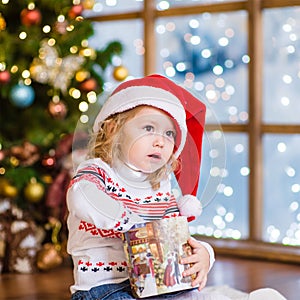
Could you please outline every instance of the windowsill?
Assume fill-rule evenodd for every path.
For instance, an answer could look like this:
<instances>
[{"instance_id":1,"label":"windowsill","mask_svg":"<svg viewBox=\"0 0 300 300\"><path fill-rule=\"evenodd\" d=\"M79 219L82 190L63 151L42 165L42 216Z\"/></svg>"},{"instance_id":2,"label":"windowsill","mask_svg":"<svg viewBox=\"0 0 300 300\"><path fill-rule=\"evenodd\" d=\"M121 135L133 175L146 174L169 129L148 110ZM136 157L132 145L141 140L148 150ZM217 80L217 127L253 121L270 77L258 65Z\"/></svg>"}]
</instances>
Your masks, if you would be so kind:
<instances>
[{"instance_id":1,"label":"windowsill","mask_svg":"<svg viewBox=\"0 0 300 300\"><path fill-rule=\"evenodd\" d=\"M300 263L300 246L287 246L279 244L272 244L264 242L253 241L241 240L219 239L201 236L196 236L194 237L207 242L213 247L217 255L235 255L233 256L248 258L265 259L273 261Z\"/></svg>"}]
</instances>

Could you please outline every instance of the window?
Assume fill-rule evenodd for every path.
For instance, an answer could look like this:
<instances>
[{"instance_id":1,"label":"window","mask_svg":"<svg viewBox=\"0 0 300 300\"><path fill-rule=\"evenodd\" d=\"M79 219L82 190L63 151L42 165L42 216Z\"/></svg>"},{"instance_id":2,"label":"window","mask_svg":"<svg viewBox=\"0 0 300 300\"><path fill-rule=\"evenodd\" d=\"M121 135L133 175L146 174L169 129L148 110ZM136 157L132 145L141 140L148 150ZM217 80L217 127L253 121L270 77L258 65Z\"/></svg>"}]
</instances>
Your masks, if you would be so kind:
<instances>
[{"instance_id":1,"label":"window","mask_svg":"<svg viewBox=\"0 0 300 300\"><path fill-rule=\"evenodd\" d=\"M103 43L112 38L120 40L125 46L124 55L115 62L126 66L133 77L157 72L185 85L207 104L207 115L199 193L205 207L199 221L191 224L191 231L215 246L217 252L294 261L300 261L299 251L300 241L300 158L298 151L300 144L300 109L298 94L300 79L299 51L300 45L300 0L273 0L223 1L219 0L195 1L178 0L158 1L151 0L137 1L123 0L110 7L106 4L98 4L98 11L89 12L88 17L95 22L95 35L91 40L93 47L102 46L97 44L98 39Z\"/></svg>"}]
</instances>

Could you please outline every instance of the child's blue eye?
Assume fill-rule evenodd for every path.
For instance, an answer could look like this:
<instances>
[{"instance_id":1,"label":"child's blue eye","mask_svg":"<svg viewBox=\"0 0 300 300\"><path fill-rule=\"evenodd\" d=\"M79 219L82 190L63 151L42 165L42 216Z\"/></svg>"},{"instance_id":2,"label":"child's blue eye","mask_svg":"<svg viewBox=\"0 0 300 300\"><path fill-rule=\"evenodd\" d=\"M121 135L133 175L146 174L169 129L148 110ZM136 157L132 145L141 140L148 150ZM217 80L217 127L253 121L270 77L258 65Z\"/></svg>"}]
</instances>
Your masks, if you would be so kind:
<instances>
[{"instance_id":1,"label":"child's blue eye","mask_svg":"<svg viewBox=\"0 0 300 300\"><path fill-rule=\"evenodd\" d=\"M151 125L147 125L144 127L144 131L145 130L148 132L153 132L154 131L154 127Z\"/></svg>"},{"instance_id":2,"label":"child's blue eye","mask_svg":"<svg viewBox=\"0 0 300 300\"><path fill-rule=\"evenodd\" d=\"M167 131L166 132L166 136L167 136L171 138L175 139L176 134L175 131L169 130Z\"/></svg>"}]
</instances>

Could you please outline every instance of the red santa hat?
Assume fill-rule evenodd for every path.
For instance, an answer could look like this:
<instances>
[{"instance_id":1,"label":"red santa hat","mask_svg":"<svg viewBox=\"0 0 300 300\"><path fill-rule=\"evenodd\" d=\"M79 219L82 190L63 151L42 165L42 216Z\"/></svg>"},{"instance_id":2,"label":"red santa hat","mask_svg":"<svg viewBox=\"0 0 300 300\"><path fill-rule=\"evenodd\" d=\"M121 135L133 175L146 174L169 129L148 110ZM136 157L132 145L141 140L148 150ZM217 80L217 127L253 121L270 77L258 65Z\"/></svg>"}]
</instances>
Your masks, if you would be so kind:
<instances>
[{"instance_id":1,"label":"red santa hat","mask_svg":"<svg viewBox=\"0 0 300 300\"><path fill-rule=\"evenodd\" d=\"M140 105L149 105L163 110L173 118L177 127L176 147L174 155L181 160L181 167L175 174L178 182L183 194L189 194L196 195L197 191L200 174L202 143L204 128L206 107L201 101L185 89L167 78L157 74L131 80L121 83L113 92L101 109L94 122L93 131L98 132L100 123L113 114L126 111Z\"/></svg>"}]
</instances>

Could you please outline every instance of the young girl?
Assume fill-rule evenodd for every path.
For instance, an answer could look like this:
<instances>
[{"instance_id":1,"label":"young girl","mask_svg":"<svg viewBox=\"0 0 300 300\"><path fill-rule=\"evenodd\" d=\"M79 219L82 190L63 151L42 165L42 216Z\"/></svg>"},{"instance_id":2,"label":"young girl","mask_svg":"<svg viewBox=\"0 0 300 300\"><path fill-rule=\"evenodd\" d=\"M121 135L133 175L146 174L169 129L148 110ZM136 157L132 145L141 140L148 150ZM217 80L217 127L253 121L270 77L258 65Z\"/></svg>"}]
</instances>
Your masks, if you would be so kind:
<instances>
[{"instance_id":1,"label":"young girl","mask_svg":"<svg viewBox=\"0 0 300 300\"><path fill-rule=\"evenodd\" d=\"M69 236L68 251L72 257L74 265L74 285L71 286L72 300L115 299L135 299L131 292L128 276L126 259L121 238L122 233L128 231L133 225L159 219L186 215L185 202L191 200L198 202L195 197L199 176L202 138L205 113L205 105L184 89L166 78L158 75L123 82L112 94L99 112L93 127L94 135L90 141L89 159L80 164L70 184L67 195ZM201 292L206 283L208 273L214 262L214 253L210 245L191 238L187 241L193 250L191 255L182 259L181 264L191 264L191 267L183 272L182 277L195 275L191 286L198 288L158 296L154 299L170 298L183 299L206 299L225 300L230 298L220 295ZM170 175L174 171L184 195L180 198L178 205L171 189Z\"/></svg>"}]
</instances>

